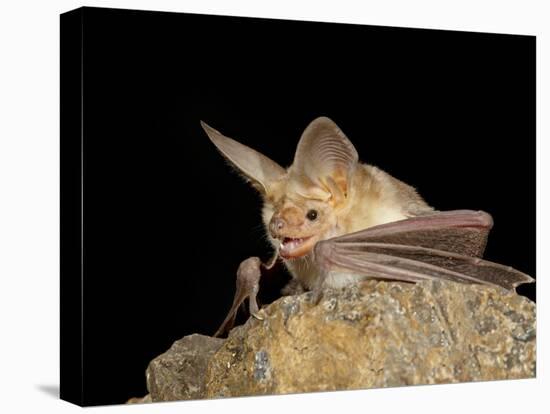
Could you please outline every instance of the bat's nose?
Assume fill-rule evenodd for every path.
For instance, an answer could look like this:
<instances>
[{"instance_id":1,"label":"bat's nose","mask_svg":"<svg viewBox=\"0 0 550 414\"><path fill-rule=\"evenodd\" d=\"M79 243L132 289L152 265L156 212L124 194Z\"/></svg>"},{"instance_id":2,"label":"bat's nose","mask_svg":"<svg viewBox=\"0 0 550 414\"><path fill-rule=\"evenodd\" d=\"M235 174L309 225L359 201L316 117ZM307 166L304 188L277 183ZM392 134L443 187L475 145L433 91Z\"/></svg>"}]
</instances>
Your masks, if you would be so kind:
<instances>
[{"instance_id":1,"label":"bat's nose","mask_svg":"<svg viewBox=\"0 0 550 414\"><path fill-rule=\"evenodd\" d=\"M286 221L283 218L279 217L273 217L271 221L269 226L270 228L271 235L276 238L278 236L282 233L287 225Z\"/></svg>"}]
</instances>

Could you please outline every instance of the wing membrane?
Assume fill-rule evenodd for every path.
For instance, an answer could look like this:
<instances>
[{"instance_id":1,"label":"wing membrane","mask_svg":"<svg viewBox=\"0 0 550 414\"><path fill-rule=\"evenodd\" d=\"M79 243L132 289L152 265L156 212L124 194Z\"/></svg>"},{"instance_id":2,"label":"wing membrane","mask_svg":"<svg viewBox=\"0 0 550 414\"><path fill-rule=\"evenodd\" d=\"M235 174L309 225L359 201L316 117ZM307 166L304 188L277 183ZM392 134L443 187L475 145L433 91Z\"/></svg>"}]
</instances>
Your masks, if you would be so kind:
<instances>
[{"instance_id":1,"label":"wing membrane","mask_svg":"<svg viewBox=\"0 0 550 414\"><path fill-rule=\"evenodd\" d=\"M487 213L464 210L458 210L417 217L386 224L320 242L315 246L315 258L324 272L340 271L362 275L368 278L399 280L410 282L437 279L466 283L476 283L499 286L509 289L513 289L523 283L529 283L534 281L531 277L513 268L481 259L492 223L492 219Z\"/></svg>"}]
</instances>

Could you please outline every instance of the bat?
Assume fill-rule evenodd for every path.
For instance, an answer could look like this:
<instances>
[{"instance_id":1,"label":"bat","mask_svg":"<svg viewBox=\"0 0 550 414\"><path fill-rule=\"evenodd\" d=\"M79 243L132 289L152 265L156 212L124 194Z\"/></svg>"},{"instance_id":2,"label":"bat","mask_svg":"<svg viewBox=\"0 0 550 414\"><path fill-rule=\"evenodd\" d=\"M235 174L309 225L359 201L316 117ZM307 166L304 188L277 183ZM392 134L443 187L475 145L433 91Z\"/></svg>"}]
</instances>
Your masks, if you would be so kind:
<instances>
[{"instance_id":1,"label":"bat","mask_svg":"<svg viewBox=\"0 0 550 414\"><path fill-rule=\"evenodd\" d=\"M233 325L237 309L248 297L250 314L259 318L256 299L262 267L271 267L278 257L283 260L296 285L312 292L314 300L318 301L325 287L339 288L366 279L374 279L413 282L434 279L499 286L511 290L521 284L535 281L530 276L510 267L481 259L493 221L489 213L468 210L438 211L427 204L414 188L376 167L360 162L355 147L338 126L328 117L319 117L309 124L300 137L292 165L286 169L264 155L222 134L201 121L202 128L219 151L261 195L263 200L262 215L268 238L275 252L270 264L264 266L258 257L246 259L237 270L237 289L231 310L214 336L219 336Z\"/></svg>"}]
</instances>

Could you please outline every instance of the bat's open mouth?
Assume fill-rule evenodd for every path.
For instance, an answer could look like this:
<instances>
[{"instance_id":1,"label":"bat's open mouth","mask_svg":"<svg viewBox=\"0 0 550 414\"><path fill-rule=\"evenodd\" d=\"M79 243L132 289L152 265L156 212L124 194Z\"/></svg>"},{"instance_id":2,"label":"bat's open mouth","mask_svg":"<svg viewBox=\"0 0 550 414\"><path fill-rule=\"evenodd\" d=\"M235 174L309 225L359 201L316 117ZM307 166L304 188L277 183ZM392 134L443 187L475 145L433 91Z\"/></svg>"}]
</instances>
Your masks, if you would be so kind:
<instances>
[{"instance_id":1,"label":"bat's open mouth","mask_svg":"<svg viewBox=\"0 0 550 414\"><path fill-rule=\"evenodd\" d=\"M282 239L279 251L280 256L286 259L297 258L305 255L310 252L312 248L315 243L315 239L312 235L308 237L298 238L294 238L286 237Z\"/></svg>"}]
</instances>

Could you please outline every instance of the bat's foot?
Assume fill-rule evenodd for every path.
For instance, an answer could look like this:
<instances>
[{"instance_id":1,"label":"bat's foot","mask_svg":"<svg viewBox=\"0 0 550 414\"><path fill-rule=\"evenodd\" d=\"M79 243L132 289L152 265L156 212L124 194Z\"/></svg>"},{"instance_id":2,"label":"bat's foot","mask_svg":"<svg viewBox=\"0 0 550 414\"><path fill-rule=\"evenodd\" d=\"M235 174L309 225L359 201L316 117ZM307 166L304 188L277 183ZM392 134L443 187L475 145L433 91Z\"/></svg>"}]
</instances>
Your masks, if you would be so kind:
<instances>
[{"instance_id":1,"label":"bat's foot","mask_svg":"<svg viewBox=\"0 0 550 414\"><path fill-rule=\"evenodd\" d=\"M298 279L293 278L280 290L281 294L285 296L298 295L304 293L306 291L303 286L298 280Z\"/></svg>"},{"instance_id":2,"label":"bat's foot","mask_svg":"<svg viewBox=\"0 0 550 414\"><path fill-rule=\"evenodd\" d=\"M318 287L320 288L314 288L310 293L310 300L312 304L317 305L319 304L323 296L323 292L322 288Z\"/></svg>"},{"instance_id":3,"label":"bat's foot","mask_svg":"<svg viewBox=\"0 0 550 414\"><path fill-rule=\"evenodd\" d=\"M323 296L323 289L325 285L326 273L324 272L320 272L316 280L314 285L311 290L311 302L315 305L319 304Z\"/></svg>"}]
</instances>

